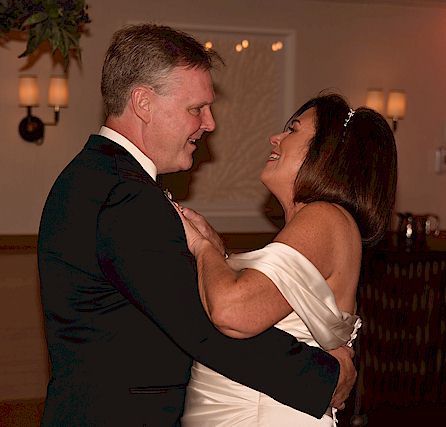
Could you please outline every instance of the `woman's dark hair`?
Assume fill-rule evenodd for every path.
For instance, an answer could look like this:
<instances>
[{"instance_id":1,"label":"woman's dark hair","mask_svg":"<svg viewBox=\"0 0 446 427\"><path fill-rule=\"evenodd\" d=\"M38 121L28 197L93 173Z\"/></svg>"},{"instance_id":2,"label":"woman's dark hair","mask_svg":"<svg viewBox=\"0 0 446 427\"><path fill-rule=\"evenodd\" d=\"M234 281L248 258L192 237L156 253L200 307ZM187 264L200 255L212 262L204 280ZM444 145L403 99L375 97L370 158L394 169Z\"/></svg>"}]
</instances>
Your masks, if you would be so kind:
<instances>
[{"instance_id":1,"label":"woman's dark hair","mask_svg":"<svg viewBox=\"0 0 446 427\"><path fill-rule=\"evenodd\" d=\"M308 152L295 180L294 193L294 202L310 203L316 201L325 201L338 204L347 210L354 218L358 225L364 245L372 245L382 238L389 224L395 199L397 176L397 154L393 133L385 119L379 113L364 107L358 108L345 126L350 107L342 97L336 94L320 95L301 106L287 124L310 108L315 107L315 134L310 142Z\"/></svg>"}]
</instances>

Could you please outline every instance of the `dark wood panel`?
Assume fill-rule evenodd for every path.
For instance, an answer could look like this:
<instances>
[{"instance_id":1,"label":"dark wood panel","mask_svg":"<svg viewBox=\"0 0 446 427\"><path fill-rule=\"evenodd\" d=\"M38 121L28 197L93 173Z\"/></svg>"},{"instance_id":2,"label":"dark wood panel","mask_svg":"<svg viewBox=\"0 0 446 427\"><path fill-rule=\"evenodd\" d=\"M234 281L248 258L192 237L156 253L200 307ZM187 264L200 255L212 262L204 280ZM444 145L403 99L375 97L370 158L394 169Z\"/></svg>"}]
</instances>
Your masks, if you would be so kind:
<instances>
[{"instance_id":1,"label":"dark wood panel","mask_svg":"<svg viewBox=\"0 0 446 427\"><path fill-rule=\"evenodd\" d=\"M276 234L274 233L222 233L221 236L229 253L230 252L237 252L253 250L261 248L271 242L274 238Z\"/></svg>"},{"instance_id":2,"label":"dark wood panel","mask_svg":"<svg viewBox=\"0 0 446 427\"><path fill-rule=\"evenodd\" d=\"M37 235L0 235L0 254L26 253L35 253L37 249Z\"/></svg>"},{"instance_id":3,"label":"dark wood panel","mask_svg":"<svg viewBox=\"0 0 446 427\"><path fill-rule=\"evenodd\" d=\"M276 233L223 233L221 236L229 252L230 251L244 251L261 248L272 241ZM37 251L37 235L0 235L0 253L32 253Z\"/></svg>"}]
</instances>

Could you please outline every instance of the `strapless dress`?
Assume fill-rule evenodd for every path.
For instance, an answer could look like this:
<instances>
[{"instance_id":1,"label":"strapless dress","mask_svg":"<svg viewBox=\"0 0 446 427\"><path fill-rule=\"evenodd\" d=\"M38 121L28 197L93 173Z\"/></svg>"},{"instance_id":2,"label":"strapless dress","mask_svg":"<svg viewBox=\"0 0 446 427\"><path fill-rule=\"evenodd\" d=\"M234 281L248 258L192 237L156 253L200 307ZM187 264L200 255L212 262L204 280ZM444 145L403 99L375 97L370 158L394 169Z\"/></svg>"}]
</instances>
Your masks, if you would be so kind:
<instances>
[{"instance_id":1,"label":"strapless dress","mask_svg":"<svg viewBox=\"0 0 446 427\"><path fill-rule=\"evenodd\" d=\"M299 341L328 350L344 345L351 345L361 324L359 317L340 310L336 305L333 293L321 274L309 260L293 248L283 243L274 242L259 250L245 253L231 255L227 261L233 270L238 271L248 268L255 269L263 273L273 281L294 311L274 326L294 335ZM191 378L187 388L184 414L181 421L183 427L297 427L324 427L336 426L336 409L329 408L322 418L318 419L280 403L266 395L229 379L198 362L194 362L191 373Z\"/></svg>"}]
</instances>

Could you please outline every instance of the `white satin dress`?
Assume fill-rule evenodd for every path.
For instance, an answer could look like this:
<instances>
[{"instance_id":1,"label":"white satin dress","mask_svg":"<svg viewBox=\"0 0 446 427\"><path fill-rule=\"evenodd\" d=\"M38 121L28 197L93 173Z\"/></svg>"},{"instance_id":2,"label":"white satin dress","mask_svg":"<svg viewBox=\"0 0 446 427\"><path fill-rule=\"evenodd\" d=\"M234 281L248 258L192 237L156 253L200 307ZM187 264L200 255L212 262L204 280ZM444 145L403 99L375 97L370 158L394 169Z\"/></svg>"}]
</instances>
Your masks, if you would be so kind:
<instances>
[{"instance_id":1,"label":"white satin dress","mask_svg":"<svg viewBox=\"0 0 446 427\"><path fill-rule=\"evenodd\" d=\"M360 319L355 315L340 311L336 305L334 295L323 277L310 261L290 246L277 242L273 242L262 249L246 253L231 255L227 262L236 271L251 268L260 271L272 280L295 311L274 326L295 336L299 341L328 350L344 345L351 345L361 324ZM187 427L307 427L336 426L336 409L329 408L322 418L318 419L280 403L266 395L229 379L195 361L192 368L191 377L187 390L182 426Z\"/></svg>"}]
</instances>

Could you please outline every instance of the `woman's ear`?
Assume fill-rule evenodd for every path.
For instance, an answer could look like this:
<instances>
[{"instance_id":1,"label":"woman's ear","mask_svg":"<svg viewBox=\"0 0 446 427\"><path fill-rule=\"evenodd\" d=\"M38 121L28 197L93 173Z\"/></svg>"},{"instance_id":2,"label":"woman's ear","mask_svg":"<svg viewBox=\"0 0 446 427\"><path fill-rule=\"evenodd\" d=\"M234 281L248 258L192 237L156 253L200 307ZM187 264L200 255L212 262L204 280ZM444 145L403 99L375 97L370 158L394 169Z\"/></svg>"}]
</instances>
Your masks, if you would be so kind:
<instances>
[{"instance_id":1,"label":"woman's ear","mask_svg":"<svg viewBox=\"0 0 446 427\"><path fill-rule=\"evenodd\" d=\"M151 107L152 89L148 87L142 86L137 86L132 90L131 95L131 100L132 108L135 114L146 124L150 122L151 118Z\"/></svg>"}]
</instances>

